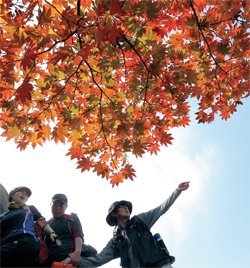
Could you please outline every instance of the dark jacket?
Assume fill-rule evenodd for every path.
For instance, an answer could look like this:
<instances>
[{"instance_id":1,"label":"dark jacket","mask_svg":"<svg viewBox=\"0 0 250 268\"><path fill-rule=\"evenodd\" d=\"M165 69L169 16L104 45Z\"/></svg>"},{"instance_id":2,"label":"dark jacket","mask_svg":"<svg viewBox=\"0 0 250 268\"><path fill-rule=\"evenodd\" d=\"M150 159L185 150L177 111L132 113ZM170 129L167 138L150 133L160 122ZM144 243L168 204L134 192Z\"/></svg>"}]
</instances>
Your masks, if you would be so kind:
<instances>
[{"instance_id":1,"label":"dark jacket","mask_svg":"<svg viewBox=\"0 0 250 268\"><path fill-rule=\"evenodd\" d=\"M33 206L22 206L24 207L10 209L9 211L0 216L1 243L0 244L0 262L3 267L34 267L36 258L38 253L39 245L35 232L34 227L34 222L42 216L38 210Z\"/></svg>"},{"instance_id":2,"label":"dark jacket","mask_svg":"<svg viewBox=\"0 0 250 268\"><path fill-rule=\"evenodd\" d=\"M131 267L135 268L142 267L142 261L146 261L145 259L141 260L141 252L145 252L149 250L146 249L146 245L143 245L143 250L141 247L140 250L138 245L142 243L135 239L136 232L130 233L130 231L127 227L123 235L128 241L124 244L124 251L126 251L126 257L123 256L121 251L121 249L119 253L119 248L114 238L110 239L110 240L101 252L94 257L82 258L81 263L81 267L97 267L109 262L110 261L120 257L122 262L127 258L129 259L129 263L127 267ZM141 213L136 216L147 226L148 230L153 226L160 217L162 215L167 212L177 198L181 193L177 191L174 191L167 200L165 200L162 204L155 208L147 212Z\"/></svg>"},{"instance_id":3,"label":"dark jacket","mask_svg":"<svg viewBox=\"0 0 250 268\"><path fill-rule=\"evenodd\" d=\"M172 263L174 262L174 257L169 255L167 251L162 249L158 244L146 224L135 215L127 224L125 230L127 238L123 235L119 227L115 229L114 236L114 242L119 253L121 260L121 267L131 267L131 261L129 256L127 253L131 244L133 252L137 255L140 267L161 267L165 264Z\"/></svg>"},{"instance_id":4,"label":"dark jacket","mask_svg":"<svg viewBox=\"0 0 250 268\"><path fill-rule=\"evenodd\" d=\"M80 236L83 240L84 238L84 234L83 234L81 222L76 214L72 213L73 214L65 214L62 216L57 218L53 218L50 220L48 222L53 230L54 230L62 244L59 246L55 243L50 240L49 236L46 240L47 246L48 244L49 253L49 257L47 261L50 264L55 261L61 261L68 257L69 254L75 250L75 238Z\"/></svg>"}]
</instances>

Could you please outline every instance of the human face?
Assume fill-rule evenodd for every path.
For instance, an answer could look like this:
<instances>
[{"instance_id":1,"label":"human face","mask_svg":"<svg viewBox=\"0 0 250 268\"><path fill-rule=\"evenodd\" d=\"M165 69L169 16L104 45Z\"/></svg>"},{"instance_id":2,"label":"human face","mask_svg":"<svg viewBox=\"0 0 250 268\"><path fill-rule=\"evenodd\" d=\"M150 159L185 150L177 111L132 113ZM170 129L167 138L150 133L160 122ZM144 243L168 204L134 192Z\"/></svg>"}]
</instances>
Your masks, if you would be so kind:
<instances>
[{"instance_id":1,"label":"human face","mask_svg":"<svg viewBox=\"0 0 250 268\"><path fill-rule=\"evenodd\" d=\"M27 201L29 197L27 192L25 190L22 190L18 191L13 195L12 200L13 201L17 202L18 203L25 204Z\"/></svg>"},{"instance_id":2,"label":"human face","mask_svg":"<svg viewBox=\"0 0 250 268\"><path fill-rule=\"evenodd\" d=\"M55 216L55 218L63 216L65 213L66 207L67 209L67 204L65 204L62 202L58 200L56 202L55 200L52 204L51 210L53 215L54 218Z\"/></svg>"},{"instance_id":3,"label":"human face","mask_svg":"<svg viewBox=\"0 0 250 268\"><path fill-rule=\"evenodd\" d=\"M125 205L122 205L118 206L118 207L116 211L117 216L121 218L129 218L130 216L130 212L127 206Z\"/></svg>"}]
</instances>

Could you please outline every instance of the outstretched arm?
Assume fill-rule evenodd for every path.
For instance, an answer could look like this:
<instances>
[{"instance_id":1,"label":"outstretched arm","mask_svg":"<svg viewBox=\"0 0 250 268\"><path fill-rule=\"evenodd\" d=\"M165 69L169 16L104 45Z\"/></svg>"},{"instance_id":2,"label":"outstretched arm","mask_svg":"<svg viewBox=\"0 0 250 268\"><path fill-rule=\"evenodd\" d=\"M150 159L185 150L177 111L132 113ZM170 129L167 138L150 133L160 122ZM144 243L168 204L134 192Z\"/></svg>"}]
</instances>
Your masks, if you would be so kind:
<instances>
[{"instance_id":1,"label":"outstretched arm","mask_svg":"<svg viewBox=\"0 0 250 268\"><path fill-rule=\"evenodd\" d=\"M161 205L147 212L136 215L150 228L151 228L159 218L161 216L168 211L178 197L181 193L182 191L187 190L189 186L189 182L187 181L179 184L176 190L172 193L168 199L164 201Z\"/></svg>"},{"instance_id":2,"label":"outstretched arm","mask_svg":"<svg viewBox=\"0 0 250 268\"><path fill-rule=\"evenodd\" d=\"M189 187L189 183L191 182L187 181L185 182L180 183L177 189L176 190L180 192L187 190Z\"/></svg>"},{"instance_id":3,"label":"outstretched arm","mask_svg":"<svg viewBox=\"0 0 250 268\"><path fill-rule=\"evenodd\" d=\"M80 267L98 267L103 265L119 257L118 250L117 252L116 248L112 238L103 249L102 251L95 256L91 257L82 257L81 260Z\"/></svg>"}]
</instances>

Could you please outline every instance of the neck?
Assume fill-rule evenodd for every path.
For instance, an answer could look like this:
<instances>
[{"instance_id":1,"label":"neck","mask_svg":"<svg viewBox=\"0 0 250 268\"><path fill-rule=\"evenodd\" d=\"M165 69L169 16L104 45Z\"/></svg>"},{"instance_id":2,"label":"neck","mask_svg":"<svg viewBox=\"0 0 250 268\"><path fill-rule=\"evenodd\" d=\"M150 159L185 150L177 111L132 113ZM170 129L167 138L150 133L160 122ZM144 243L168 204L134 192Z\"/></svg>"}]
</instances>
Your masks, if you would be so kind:
<instances>
[{"instance_id":1,"label":"neck","mask_svg":"<svg viewBox=\"0 0 250 268\"><path fill-rule=\"evenodd\" d=\"M127 218L118 218L117 221L118 225L124 229L126 228L127 223L129 219Z\"/></svg>"},{"instance_id":2,"label":"neck","mask_svg":"<svg viewBox=\"0 0 250 268\"><path fill-rule=\"evenodd\" d=\"M24 207L22 206L26 205L20 202L15 201L11 201L8 206L8 209L19 208Z\"/></svg>"}]
</instances>

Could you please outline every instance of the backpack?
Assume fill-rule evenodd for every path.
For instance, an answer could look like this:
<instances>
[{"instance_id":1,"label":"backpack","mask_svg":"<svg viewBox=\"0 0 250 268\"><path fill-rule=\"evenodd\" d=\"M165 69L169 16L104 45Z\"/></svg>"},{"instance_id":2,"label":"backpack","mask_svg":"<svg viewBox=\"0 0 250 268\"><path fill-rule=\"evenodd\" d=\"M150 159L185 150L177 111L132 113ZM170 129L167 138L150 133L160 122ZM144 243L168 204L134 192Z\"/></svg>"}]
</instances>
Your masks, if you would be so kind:
<instances>
[{"instance_id":1,"label":"backpack","mask_svg":"<svg viewBox=\"0 0 250 268\"><path fill-rule=\"evenodd\" d=\"M163 248L157 241L146 224L142 220L135 215L128 223L126 227L126 233L128 237L129 241L133 248L133 250L136 254L140 263L140 267L161 267L165 264L171 264L175 261L174 257L169 255L167 248ZM122 267L129 267L129 261L127 255L127 249L126 240L119 234L119 230L118 228L114 234L113 240L121 258L121 263Z\"/></svg>"},{"instance_id":2,"label":"backpack","mask_svg":"<svg viewBox=\"0 0 250 268\"><path fill-rule=\"evenodd\" d=\"M92 246L88 244L84 243L83 243L81 251L81 256L85 257L89 257L94 256L97 254L97 250ZM72 225L77 215L78 214L72 213L71 213L69 218L68 219L68 227L71 233L72 233L72 229L73 229Z\"/></svg>"},{"instance_id":3,"label":"backpack","mask_svg":"<svg viewBox=\"0 0 250 268\"><path fill-rule=\"evenodd\" d=\"M34 228L37 238L38 236L39 244L39 250L38 255L36 261L37 262L40 264L43 264L47 259L49 255L49 253L47 245L45 241L44 236L43 230L37 222L34 224Z\"/></svg>"},{"instance_id":4,"label":"backpack","mask_svg":"<svg viewBox=\"0 0 250 268\"><path fill-rule=\"evenodd\" d=\"M39 244L39 248L37 257L35 261L40 264L43 264L47 259L49 255L49 253L47 245L45 241L45 238L43 228L37 222L34 222L34 229L37 239L38 237ZM29 206L26 206L26 207L32 215L32 213L30 209Z\"/></svg>"},{"instance_id":5,"label":"backpack","mask_svg":"<svg viewBox=\"0 0 250 268\"><path fill-rule=\"evenodd\" d=\"M49 252L47 244L45 240L46 240L46 234L37 222L35 222L34 227L36 235L39 241L39 250L38 255L36 261L37 263L42 264L47 260L49 256ZM71 213L69 218L68 221L68 228L71 233L72 233L72 225L75 219L77 214L73 213Z\"/></svg>"}]
</instances>

